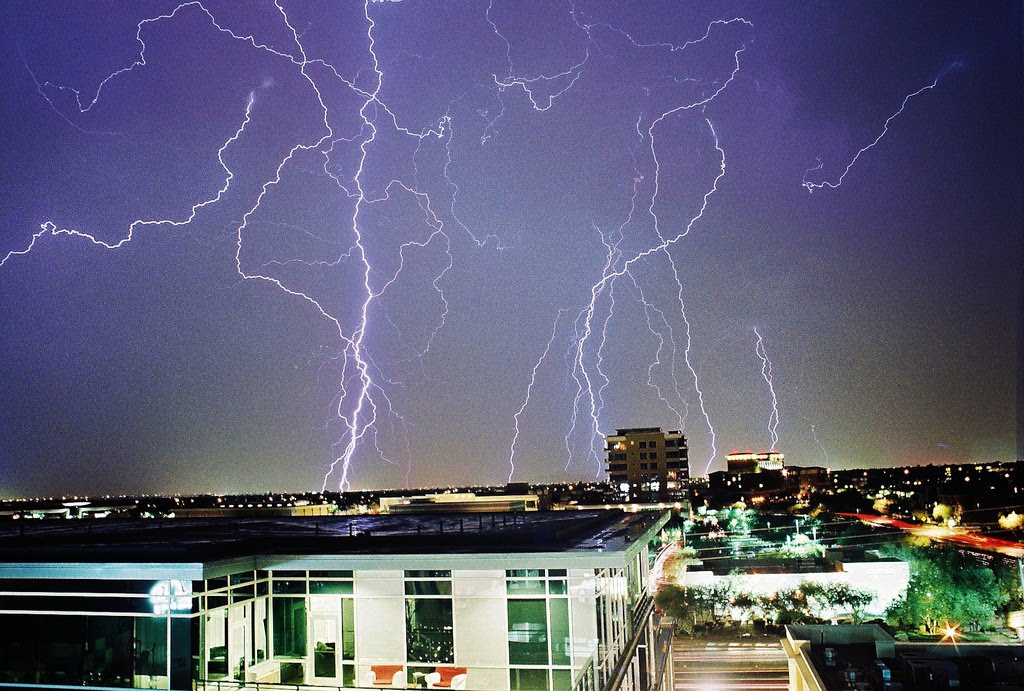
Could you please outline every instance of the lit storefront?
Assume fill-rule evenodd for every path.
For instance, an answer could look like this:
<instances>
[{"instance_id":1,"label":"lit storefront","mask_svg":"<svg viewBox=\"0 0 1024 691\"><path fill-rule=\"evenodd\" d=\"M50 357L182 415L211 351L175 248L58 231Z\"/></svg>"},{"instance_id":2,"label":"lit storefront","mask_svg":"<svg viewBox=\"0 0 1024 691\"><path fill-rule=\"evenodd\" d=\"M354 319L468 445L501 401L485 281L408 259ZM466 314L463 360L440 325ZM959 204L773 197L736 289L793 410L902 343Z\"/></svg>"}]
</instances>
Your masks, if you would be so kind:
<instances>
[{"instance_id":1,"label":"lit storefront","mask_svg":"<svg viewBox=\"0 0 1024 691\"><path fill-rule=\"evenodd\" d=\"M601 689L618 674L623 689L644 688L655 666L646 653L655 634L647 590L648 544L666 519L653 514L557 513L509 517L472 515L195 521L70 523L0 536L0 687L40 685L182 689L268 683L355 687L367 684L368 673L399 668L406 686L422 686L435 671L461 672L467 689L538 690Z\"/></svg>"}]
</instances>

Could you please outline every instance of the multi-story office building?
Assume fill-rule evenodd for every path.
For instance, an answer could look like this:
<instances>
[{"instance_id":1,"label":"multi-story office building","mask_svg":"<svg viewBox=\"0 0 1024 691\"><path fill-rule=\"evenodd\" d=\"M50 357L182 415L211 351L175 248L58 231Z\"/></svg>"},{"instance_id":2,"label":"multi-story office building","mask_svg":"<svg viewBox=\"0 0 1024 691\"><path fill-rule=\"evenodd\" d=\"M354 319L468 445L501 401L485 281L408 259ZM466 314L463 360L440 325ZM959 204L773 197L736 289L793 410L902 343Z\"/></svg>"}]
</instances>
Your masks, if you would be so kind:
<instances>
[{"instance_id":1,"label":"multi-story office building","mask_svg":"<svg viewBox=\"0 0 1024 691\"><path fill-rule=\"evenodd\" d=\"M768 471L783 471L785 458L783 454L777 451L753 452L747 451L745 452L734 452L726 456L728 473L748 473Z\"/></svg>"},{"instance_id":2,"label":"multi-story office building","mask_svg":"<svg viewBox=\"0 0 1024 691\"><path fill-rule=\"evenodd\" d=\"M414 687L447 682L450 688L508 691L578 691L658 689L671 674L670 651L665 661L665 638L648 592L651 543L668 516L610 511L492 514L74 521L8 524L0 529L0 684L24 689L37 687L199 689L255 688L256 682L343 687Z\"/></svg>"},{"instance_id":3,"label":"multi-story office building","mask_svg":"<svg viewBox=\"0 0 1024 691\"><path fill-rule=\"evenodd\" d=\"M679 431L663 432L660 427L618 429L615 435L606 436L607 469L610 482L620 490L623 498L636 502L676 502L689 499L689 474L686 437Z\"/></svg>"}]
</instances>

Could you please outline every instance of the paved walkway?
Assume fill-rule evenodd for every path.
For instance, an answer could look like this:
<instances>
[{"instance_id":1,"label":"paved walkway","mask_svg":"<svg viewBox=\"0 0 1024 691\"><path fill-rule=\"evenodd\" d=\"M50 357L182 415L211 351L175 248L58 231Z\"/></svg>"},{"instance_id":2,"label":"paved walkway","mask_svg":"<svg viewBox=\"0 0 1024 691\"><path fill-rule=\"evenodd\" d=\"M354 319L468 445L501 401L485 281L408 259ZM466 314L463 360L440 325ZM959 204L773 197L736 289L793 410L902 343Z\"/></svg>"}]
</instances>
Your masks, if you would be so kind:
<instances>
[{"instance_id":1,"label":"paved walkway","mask_svg":"<svg viewBox=\"0 0 1024 691\"><path fill-rule=\"evenodd\" d=\"M674 690L679 691L700 689L704 691L760 691L788 689L788 667L785 654L777 640L765 639L748 642L704 641L677 637L673 644L674 678Z\"/></svg>"}]
</instances>

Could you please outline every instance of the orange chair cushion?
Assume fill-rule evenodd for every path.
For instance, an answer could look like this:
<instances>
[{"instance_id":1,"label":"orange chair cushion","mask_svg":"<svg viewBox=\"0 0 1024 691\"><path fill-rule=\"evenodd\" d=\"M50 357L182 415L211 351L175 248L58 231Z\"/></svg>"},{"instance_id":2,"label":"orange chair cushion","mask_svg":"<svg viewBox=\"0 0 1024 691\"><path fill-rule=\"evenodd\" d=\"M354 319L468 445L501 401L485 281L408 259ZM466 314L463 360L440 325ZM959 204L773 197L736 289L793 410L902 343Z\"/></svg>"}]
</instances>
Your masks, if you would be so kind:
<instances>
[{"instance_id":1,"label":"orange chair cushion","mask_svg":"<svg viewBox=\"0 0 1024 691\"><path fill-rule=\"evenodd\" d=\"M467 668L463 667L437 667L435 671L440 675L440 679L435 685L435 687L449 688L451 685L452 679L456 676L467 673Z\"/></svg>"},{"instance_id":2,"label":"orange chair cushion","mask_svg":"<svg viewBox=\"0 0 1024 691\"><path fill-rule=\"evenodd\" d=\"M374 685L391 686L394 675L403 670L403 665L372 665L371 668L375 675Z\"/></svg>"}]
</instances>

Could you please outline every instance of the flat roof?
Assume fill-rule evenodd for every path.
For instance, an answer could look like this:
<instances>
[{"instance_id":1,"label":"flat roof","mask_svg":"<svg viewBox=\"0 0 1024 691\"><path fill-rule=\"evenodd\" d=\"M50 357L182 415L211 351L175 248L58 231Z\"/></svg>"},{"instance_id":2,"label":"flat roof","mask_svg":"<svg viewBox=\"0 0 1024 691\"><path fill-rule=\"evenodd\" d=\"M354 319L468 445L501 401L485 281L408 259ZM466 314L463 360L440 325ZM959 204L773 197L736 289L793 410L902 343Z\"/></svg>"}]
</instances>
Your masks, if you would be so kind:
<instances>
[{"instance_id":1,"label":"flat roof","mask_svg":"<svg viewBox=\"0 0 1024 691\"><path fill-rule=\"evenodd\" d=\"M680 432L675 430L671 430L667 433L663 432L662 427L635 427L631 428L616 428L616 435L607 435L610 436L627 436L633 434L667 434L671 435L676 434L680 434Z\"/></svg>"},{"instance_id":2,"label":"flat roof","mask_svg":"<svg viewBox=\"0 0 1024 691\"><path fill-rule=\"evenodd\" d=\"M123 565L127 571L166 569L179 565L193 572L199 567L207 578L211 572L253 564L252 568L361 568L402 568L401 564L429 564L433 568L446 561L465 568L513 568L502 563L522 564L524 556L555 569L567 563L577 566L587 563L610 564L633 554L669 519L661 512L626 513L614 510L569 512L411 514L348 516L117 519L3 522L0 526L0 578L46 577L95 577L98 565Z\"/></svg>"}]
</instances>

